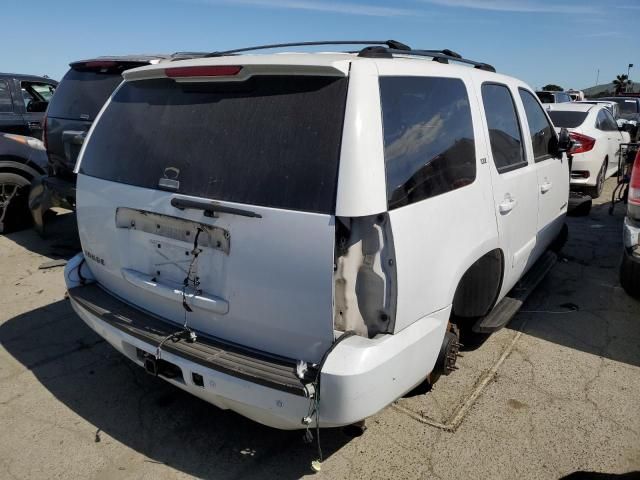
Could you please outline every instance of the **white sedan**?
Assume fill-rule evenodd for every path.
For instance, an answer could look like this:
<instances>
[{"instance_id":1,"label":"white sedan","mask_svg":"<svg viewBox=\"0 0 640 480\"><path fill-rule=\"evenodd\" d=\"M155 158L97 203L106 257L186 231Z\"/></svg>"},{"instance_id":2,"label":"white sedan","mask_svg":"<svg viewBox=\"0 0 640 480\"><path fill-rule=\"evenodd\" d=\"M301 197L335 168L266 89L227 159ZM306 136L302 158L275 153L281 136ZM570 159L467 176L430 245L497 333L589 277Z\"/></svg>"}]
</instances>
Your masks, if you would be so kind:
<instances>
[{"instance_id":1,"label":"white sedan","mask_svg":"<svg viewBox=\"0 0 640 480\"><path fill-rule=\"evenodd\" d=\"M581 187L594 199L601 195L605 179L617 173L620 144L629 142L629 134L620 130L610 111L603 105L574 102L570 103L552 104L548 106L548 113L558 132L562 128L567 128L574 143L572 150L573 158L571 177L571 185Z\"/></svg>"}]
</instances>

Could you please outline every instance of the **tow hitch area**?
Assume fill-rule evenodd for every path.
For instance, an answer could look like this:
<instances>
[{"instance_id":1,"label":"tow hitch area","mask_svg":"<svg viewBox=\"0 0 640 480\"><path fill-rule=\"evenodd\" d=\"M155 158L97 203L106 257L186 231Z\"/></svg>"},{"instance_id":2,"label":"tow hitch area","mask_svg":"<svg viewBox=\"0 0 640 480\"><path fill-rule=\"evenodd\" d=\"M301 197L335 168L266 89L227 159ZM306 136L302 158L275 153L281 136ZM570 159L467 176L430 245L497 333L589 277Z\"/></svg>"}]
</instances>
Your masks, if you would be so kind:
<instances>
[{"instance_id":1,"label":"tow hitch area","mask_svg":"<svg viewBox=\"0 0 640 480\"><path fill-rule=\"evenodd\" d=\"M166 378L183 381L183 377L181 369L176 365L161 359L157 359L152 355L140 349L136 349L138 358L143 361L144 367L147 372L148 373L154 376L162 376Z\"/></svg>"}]
</instances>

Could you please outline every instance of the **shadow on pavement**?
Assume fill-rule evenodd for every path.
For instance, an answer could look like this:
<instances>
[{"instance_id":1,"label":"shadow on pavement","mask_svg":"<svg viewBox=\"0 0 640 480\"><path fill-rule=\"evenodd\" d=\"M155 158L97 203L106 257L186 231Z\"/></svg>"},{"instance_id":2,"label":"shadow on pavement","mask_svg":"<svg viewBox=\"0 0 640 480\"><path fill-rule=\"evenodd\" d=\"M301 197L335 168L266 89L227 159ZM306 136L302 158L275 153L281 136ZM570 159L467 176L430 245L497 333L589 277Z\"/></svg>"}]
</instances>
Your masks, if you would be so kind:
<instances>
[{"instance_id":1,"label":"shadow on pavement","mask_svg":"<svg viewBox=\"0 0 640 480\"><path fill-rule=\"evenodd\" d=\"M617 206L615 215L608 215L609 203L598 205L594 205L589 216L576 218L568 218L569 238L560 255L560 260L532 294L508 327L553 343L631 365L640 366L640 303L627 295L619 284L619 269L622 252L622 223L625 207ZM570 313L570 305L575 305L579 310Z\"/></svg>"},{"instance_id":2,"label":"shadow on pavement","mask_svg":"<svg viewBox=\"0 0 640 480\"><path fill-rule=\"evenodd\" d=\"M561 480L640 480L640 471L630 472L622 474L615 474L594 472L582 471L577 471L561 478Z\"/></svg>"},{"instance_id":3,"label":"shadow on pavement","mask_svg":"<svg viewBox=\"0 0 640 480\"><path fill-rule=\"evenodd\" d=\"M316 442L306 445L302 440L303 431L281 431L263 426L229 411L223 411L148 374L113 349L78 318L67 301L60 301L13 318L0 325L0 344L18 361L31 371L42 385L67 407L96 427L95 436L85 441L98 443L111 437L155 461L200 478L298 478L311 472L310 463L318 457ZM339 429L322 430L322 447L325 460L351 440Z\"/></svg>"},{"instance_id":4,"label":"shadow on pavement","mask_svg":"<svg viewBox=\"0 0 640 480\"><path fill-rule=\"evenodd\" d=\"M53 258L70 258L82 249L79 241L75 212L61 210L58 212L51 211L47 212L45 223L46 228L44 238L41 236L31 227L27 229L4 235L9 239L17 244L30 251L41 255Z\"/></svg>"}]
</instances>

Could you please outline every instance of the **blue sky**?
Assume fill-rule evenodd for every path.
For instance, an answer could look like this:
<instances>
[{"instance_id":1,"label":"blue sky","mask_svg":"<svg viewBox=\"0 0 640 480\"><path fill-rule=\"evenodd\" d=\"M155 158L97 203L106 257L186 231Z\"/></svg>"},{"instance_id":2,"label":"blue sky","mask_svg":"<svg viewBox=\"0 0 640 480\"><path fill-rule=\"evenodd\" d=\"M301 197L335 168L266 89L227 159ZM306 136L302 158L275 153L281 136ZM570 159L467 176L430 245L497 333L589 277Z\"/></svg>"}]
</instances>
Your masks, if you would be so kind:
<instances>
[{"instance_id":1,"label":"blue sky","mask_svg":"<svg viewBox=\"0 0 640 480\"><path fill-rule=\"evenodd\" d=\"M21 73L44 74L60 80L71 61L100 55L113 54L190 51L210 51L266 43L336 39L397 39L415 48L452 49L469 58L494 64L500 72L516 76L536 88L548 83L555 83L567 88L581 88L594 85L599 68L601 84L626 71L629 63L635 64L630 77L640 82L640 0L543 0L397 0L393 2L374 0L113 0L106 1L82 0L29 1L3 0L1 37L4 45L0 59L0 70Z\"/></svg>"}]
</instances>

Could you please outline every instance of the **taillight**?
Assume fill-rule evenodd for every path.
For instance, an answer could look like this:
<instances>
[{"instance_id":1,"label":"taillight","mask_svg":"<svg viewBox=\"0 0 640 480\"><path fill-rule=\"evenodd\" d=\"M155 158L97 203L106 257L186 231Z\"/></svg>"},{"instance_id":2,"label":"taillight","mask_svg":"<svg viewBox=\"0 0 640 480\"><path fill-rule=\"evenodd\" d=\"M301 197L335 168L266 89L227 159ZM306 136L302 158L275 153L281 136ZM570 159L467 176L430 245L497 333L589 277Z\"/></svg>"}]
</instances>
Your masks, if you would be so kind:
<instances>
[{"instance_id":1,"label":"taillight","mask_svg":"<svg viewBox=\"0 0 640 480\"><path fill-rule=\"evenodd\" d=\"M192 66L188 67L178 67L166 68L165 71L166 76L170 78L199 77L208 77L231 76L237 75L242 70L242 66Z\"/></svg>"},{"instance_id":2,"label":"taillight","mask_svg":"<svg viewBox=\"0 0 640 480\"><path fill-rule=\"evenodd\" d=\"M574 154L586 152L592 150L595 144L596 140L593 138L586 135L581 134L573 132L570 132L570 136L574 143L571 149L571 153Z\"/></svg>"},{"instance_id":3,"label":"taillight","mask_svg":"<svg viewBox=\"0 0 640 480\"><path fill-rule=\"evenodd\" d=\"M640 207L640 149L635 157L634 164L632 168L631 176L629 185L628 200L629 203Z\"/></svg>"},{"instance_id":4,"label":"taillight","mask_svg":"<svg viewBox=\"0 0 640 480\"><path fill-rule=\"evenodd\" d=\"M118 62L114 61L96 60L98 61L92 61L86 62L80 66L89 69L95 69L112 68L118 65Z\"/></svg>"}]
</instances>

